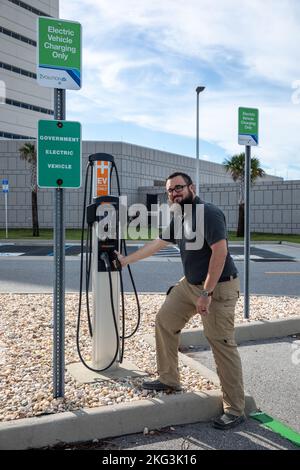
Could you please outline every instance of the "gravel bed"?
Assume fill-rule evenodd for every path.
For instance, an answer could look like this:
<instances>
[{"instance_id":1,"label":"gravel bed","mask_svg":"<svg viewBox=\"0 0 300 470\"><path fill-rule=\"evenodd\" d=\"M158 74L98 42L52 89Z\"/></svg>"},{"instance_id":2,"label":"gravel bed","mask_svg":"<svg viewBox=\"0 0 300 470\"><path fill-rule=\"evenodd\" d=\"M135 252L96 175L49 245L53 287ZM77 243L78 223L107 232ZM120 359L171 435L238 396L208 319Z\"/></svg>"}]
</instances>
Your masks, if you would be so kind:
<instances>
[{"instance_id":1,"label":"gravel bed","mask_svg":"<svg viewBox=\"0 0 300 470\"><path fill-rule=\"evenodd\" d=\"M135 401L161 395L162 393L143 391L141 387L142 378L128 378L109 380L100 383L86 384L78 384L67 371L65 377L65 398L56 399L52 398L52 337L53 333L52 310L52 294L0 294L0 421L4 421L79 409L85 407L96 407ZM154 332L155 315L166 296L159 294L140 294L140 299L142 314L140 329L135 336L126 342L124 358L134 362L138 368L148 373L151 378L156 378L155 350L143 338L144 334ZM243 297L239 299L237 307L237 322L288 317L300 314L300 298L252 296L251 301L251 320L244 320L242 315L243 305ZM78 294L67 294L65 308L66 319L65 326L65 356L66 364L79 361L76 349L76 328L78 301ZM183 391L177 393L216 389L214 385L195 371L180 362L180 371ZM86 359L90 360L91 344L88 332L85 310L83 306L81 336L82 351ZM134 296L127 294L126 299L126 316L128 328L127 334L134 328L136 321L136 309ZM200 315L195 315L185 327L194 328L201 326Z\"/></svg>"}]
</instances>

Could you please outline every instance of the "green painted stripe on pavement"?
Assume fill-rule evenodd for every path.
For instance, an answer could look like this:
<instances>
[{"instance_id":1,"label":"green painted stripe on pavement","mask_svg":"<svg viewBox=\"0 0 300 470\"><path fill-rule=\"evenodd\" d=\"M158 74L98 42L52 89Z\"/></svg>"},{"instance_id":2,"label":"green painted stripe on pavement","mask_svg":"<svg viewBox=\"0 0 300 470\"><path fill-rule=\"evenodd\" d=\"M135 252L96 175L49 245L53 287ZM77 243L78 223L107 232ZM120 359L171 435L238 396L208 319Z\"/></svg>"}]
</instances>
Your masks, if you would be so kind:
<instances>
[{"instance_id":1,"label":"green painted stripe on pavement","mask_svg":"<svg viewBox=\"0 0 300 470\"><path fill-rule=\"evenodd\" d=\"M250 417L259 421L266 427L269 428L276 433L287 439L300 448L300 434L295 431L287 426L278 421L274 419L270 416L262 412L255 412L250 414Z\"/></svg>"}]
</instances>

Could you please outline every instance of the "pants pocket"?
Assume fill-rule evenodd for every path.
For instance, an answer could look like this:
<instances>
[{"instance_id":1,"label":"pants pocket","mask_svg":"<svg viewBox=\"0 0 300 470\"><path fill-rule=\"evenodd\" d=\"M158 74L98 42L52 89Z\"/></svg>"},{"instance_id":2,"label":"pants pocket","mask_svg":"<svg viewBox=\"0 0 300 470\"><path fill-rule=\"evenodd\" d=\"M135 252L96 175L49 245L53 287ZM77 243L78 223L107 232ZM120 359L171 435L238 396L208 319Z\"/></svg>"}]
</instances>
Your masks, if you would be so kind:
<instances>
[{"instance_id":1,"label":"pants pocket","mask_svg":"<svg viewBox=\"0 0 300 470\"><path fill-rule=\"evenodd\" d=\"M229 340L229 345L234 336L234 324L235 310L236 300L235 298L226 300L227 301L216 300L213 298L210 308L210 312L206 318L202 320L204 327L206 331L206 336L212 338L220 340Z\"/></svg>"},{"instance_id":2,"label":"pants pocket","mask_svg":"<svg viewBox=\"0 0 300 470\"><path fill-rule=\"evenodd\" d=\"M240 290L240 283L239 278L237 278L232 280L220 283L218 283L214 291L213 296L215 300L227 303L229 302L230 305L231 301L235 301L239 298Z\"/></svg>"},{"instance_id":3,"label":"pants pocket","mask_svg":"<svg viewBox=\"0 0 300 470\"><path fill-rule=\"evenodd\" d=\"M169 295L172 290L174 287L175 286L170 286L166 293L166 295Z\"/></svg>"}]
</instances>

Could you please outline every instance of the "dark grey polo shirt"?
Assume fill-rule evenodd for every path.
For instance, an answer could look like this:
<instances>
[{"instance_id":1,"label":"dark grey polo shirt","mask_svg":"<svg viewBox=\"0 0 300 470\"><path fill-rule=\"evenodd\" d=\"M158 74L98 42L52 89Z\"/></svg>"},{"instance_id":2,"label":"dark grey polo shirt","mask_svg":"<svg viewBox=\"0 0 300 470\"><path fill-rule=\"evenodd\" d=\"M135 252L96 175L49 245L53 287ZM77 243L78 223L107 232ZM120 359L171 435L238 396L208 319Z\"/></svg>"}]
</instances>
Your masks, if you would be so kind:
<instances>
[{"instance_id":1,"label":"dark grey polo shirt","mask_svg":"<svg viewBox=\"0 0 300 470\"><path fill-rule=\"evenodd\" d=\"M210 246L223 239L227 239L226 219L223 213L218 207L213 204L204 202L195 196L190 212L193 216L188 218L192 221L192 229L194 234L202 232L203 245L198 249L194 249L197 245L192 244L196 239L196 236L191 238L190 234L184 228L188 222L186 217L180 217L180 222L182 226L182 237L178 239L178 227L173 217L169 226L163 230L159 237L164 240L174 244L177 244L180 250L183 267L185 276L188 282L192 284L201 284L207 277L209 263L212 252ZM220 279L236 274L238 271L228 250L223 272ZM198 217L198 220L202 222L202 227L198 222L198 228L197 230L196 204L203 204L202 209L203 217ZM193 249L189 248L193 246Z\"/></svg>"}]
</instances>

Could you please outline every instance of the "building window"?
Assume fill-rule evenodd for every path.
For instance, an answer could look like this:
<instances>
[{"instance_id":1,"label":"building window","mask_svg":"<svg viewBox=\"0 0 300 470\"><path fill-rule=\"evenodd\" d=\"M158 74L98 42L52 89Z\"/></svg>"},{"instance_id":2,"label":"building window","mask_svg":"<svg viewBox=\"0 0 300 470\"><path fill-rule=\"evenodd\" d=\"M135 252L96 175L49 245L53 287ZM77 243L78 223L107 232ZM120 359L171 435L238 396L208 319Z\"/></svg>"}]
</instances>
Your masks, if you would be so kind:
<instances>
[{"instance_id":1,"label":"building window","mask_svg":"<svg viewBox=\"0 0 300 470\"><path fill-rule=\"evenodd\" d=\"M7 0L10 1L12 3L21 7L39 16L45 16L50 17L50 15L43 12L22 1L18 0Z\"/></svg>"},{"instance_id":2,"label":"building window","mask_svg":"<svg viewBox=\"0 0 300 470\"><path fill-rule=\"evenodd\" d=\"M18 67L5 63L0 61L0 68L11 71L15 73L19 74L35 79L37 78L36 74L34 73Z\"/></svg>"},{"instance_id":3,"label":"building window","mask_svg":"<svg viewBox=\"0 0 300 470\"><path fill-rule=\"evenodd\" d=\"M54 113L54 111L49 109L34 105L7 98L6 97L5 102L6 104L18 107L20 107L34 111L46 114L53 115Z\"/></svg>"},{"instance_id":4,"label":"building window","mask_svg":"<svg viewBox=\"0 0 300 470\"><path fill-rule=\"evenodd\" d=\"M18 33L16 33L1 26L0 27L0 33L2 33L6 35L14 38L18 40L36 47L37 45L36 41L33 40Z\"/></svg>"},{"instance_id":5,"label":"building window","mask_svg":"<svg viewBox=\"0 0 300 470\"><path fill-rule=\"evenodd\" d=\"M35 140L35 138L31 136L25 136L17 134L0 131L0 138L9 139L14 139L31 140Z\"/></svg>"}]
</instances>

